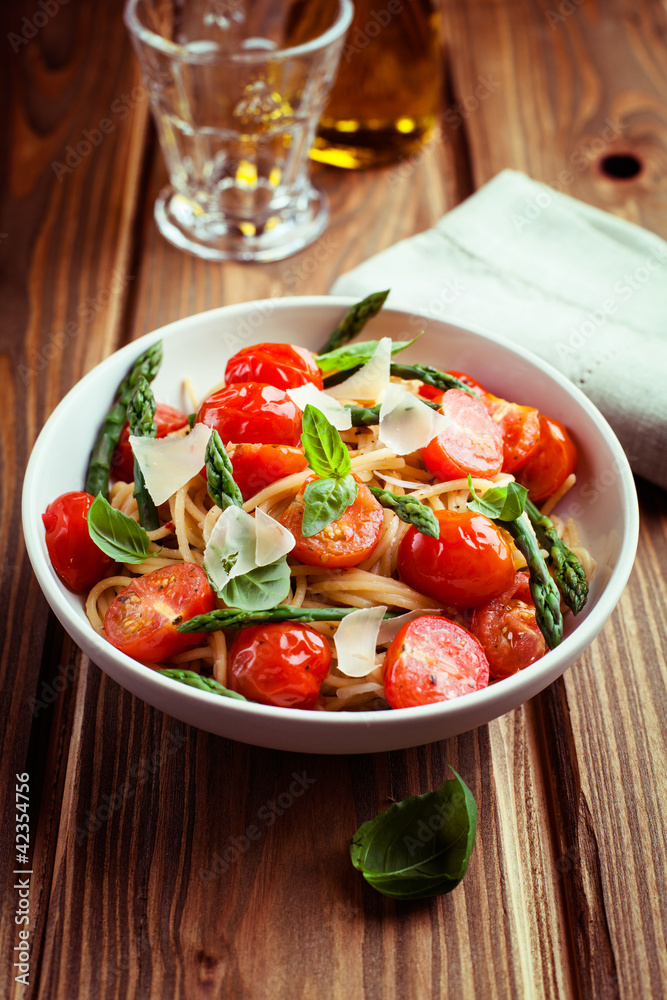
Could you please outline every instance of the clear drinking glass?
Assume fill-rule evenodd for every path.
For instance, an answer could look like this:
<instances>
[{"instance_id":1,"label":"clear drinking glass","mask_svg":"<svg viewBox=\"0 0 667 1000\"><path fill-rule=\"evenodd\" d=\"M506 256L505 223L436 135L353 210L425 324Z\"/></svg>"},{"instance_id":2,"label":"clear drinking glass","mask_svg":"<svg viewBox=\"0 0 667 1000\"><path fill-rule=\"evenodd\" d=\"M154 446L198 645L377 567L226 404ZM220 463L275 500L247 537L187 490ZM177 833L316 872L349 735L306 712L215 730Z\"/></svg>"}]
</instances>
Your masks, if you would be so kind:
<instances>
[{"instance_id":1,"label":"clear drinking glass","mask_svg":"<svg viewBox=\"0 0 667 1000\"><path fill-rule=\"evenodd\" d=\"M272 261L284 258L314 241L326 227L328 211L325 197L311 185L308 175L309 153L320 116L331 87L353 10L350 0L128 0L124 18L139 58L171 184L159 194L155 207L155 219L163 235L174 245L210 260Z\"/></svg>"}]
</instances>

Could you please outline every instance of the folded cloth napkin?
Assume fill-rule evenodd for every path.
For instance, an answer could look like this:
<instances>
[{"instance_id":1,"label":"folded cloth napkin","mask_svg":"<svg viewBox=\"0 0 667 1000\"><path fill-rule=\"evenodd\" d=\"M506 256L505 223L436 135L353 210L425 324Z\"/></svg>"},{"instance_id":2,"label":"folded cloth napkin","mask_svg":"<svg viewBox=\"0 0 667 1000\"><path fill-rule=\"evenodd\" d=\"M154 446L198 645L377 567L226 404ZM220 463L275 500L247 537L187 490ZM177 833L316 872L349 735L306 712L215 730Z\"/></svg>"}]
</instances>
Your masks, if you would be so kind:
<instances>
[{"instance_id":1,"label":"folded cloth napkin","mask_svg":"<svg viewBox=\"0 0 667 1000\"><path fill-rule=\"evenodd\" d=\"M667 243L646 230L555 191L517 172L505 170L427 231L396 244L339 278L331 292L362 297L372 291L391 288L387 305L496 333L546 359L579 386L606 416L625 449L634 471L667 489Z\"/></svg>"}]
</instances>

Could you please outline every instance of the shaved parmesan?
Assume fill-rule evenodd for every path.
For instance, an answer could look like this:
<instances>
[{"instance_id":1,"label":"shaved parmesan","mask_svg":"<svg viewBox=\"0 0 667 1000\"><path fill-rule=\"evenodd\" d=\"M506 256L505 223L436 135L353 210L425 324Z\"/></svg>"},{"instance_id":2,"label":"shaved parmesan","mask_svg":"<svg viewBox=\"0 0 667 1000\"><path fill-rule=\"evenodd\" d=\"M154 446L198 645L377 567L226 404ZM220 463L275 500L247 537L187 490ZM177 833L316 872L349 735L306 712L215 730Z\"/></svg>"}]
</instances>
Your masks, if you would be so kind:
<instances>
[{"instance_id":1,"label":"shaved parmesan","mask_svg":"<svg viewBox=\"0 0 667 1000\"><path fill-rule=\"evenodd\" d=\"M255 559L257 566L263 566L271 564L292 550L296 543L295 539L292 533L258 507L255 511L254 525L256 542L255 549Z\"/></svg>"},{"instance_id":2,"label":"shaved parmesan","mask_svg":"<svg viewBox=\"0 0 667 1000\"><path fill-rule=\"evenodd\" d=\"M376 401L380 400L387 389L389 383L392 341L389 337L384 337L379 341L374 353L369 360L361 369L339 384L328 388L327 393L337 399L371 400Z\"/></svg>"},{"instance_id":3,"label":"shaved parmesan","mask_svg":"<svg viewBox=\"0 0 667 1000\"><path fill-rule=\"evenodd\" d=\"M213 586L219 591L232 579L245 574L261 566L270 565L288 553L296 545L293 534L258 508L254 517L239 507L230 506L220 516L214 527L204 553L204 567Z\"/></svg>"},{"instance_id":4,"label":"shaved parmesan","mask_svg":"<svg viewBox=\"0 0 667 1000\"><path fill-rule=\"evenodd\" d=\"M129 440L134 455L141 469L147 489L156 506L163 503L198 473L203 468L206 449L211 432L210 428L202 424L195 424L190 433L182 437L153 438L136 436L130 436Z\"/></svg>"},{"instance_id":5,"label":"shaved parmesan","mask_svg":"<svg viewBox=\"0 0 667 1000\"><path fill-rule=\"evenodd\" d=\"M287 390L287 394L298 407L303 411L308 403L320 411L337 430L342 431L350 429L352 425L350 411L328 393L318 389L311 383Z\"/></svg>"},{"instance_id":6,"label":"shaved parmesan","mask_svg":"<svg viewBox=\"0 0 667 1000\"><path fill-rule=\"evenodd\" d=\"M376 652L377 637L380 624L387 609L385 605L373 608L365 608L354 611L341 620L334 636L334 642L338 656L337 667L345 675L351 677L364 677L374 669Z\"/></svg>"},{"instance_id":7,"label":"shaved parmesan","mask_svg":"<svg viewBox=\"0 0 667 1000\"><path fill-rule=\"evenodd\" d=\"M450 426L451 420L429 407L420 399L394 383L390 383L383 399L380 411L379 437L382 443L399 455L409 454L427 445L436 436Z\"/></svg>"},{"instance_id":8,"label":"shaved parmesan","mask_svg":"<svg viewBox=\"0 0 667 1000\"><path fill-rule=\"evenodd\" d=\"M383 620L380 625L377 638L377 644L382 645L391 643L403 626L416 619L425 615L431 615L442 616L442 609L438 608L432 609L419 609L408 612L391 619Z\"/></svg>"},{"instance_id":9,"label":"shaved parmesan","mask_svg":"<svg viewBox=\"0 0 667 1000\"><path fill-rule=\"evenodd\" d=\"M204 553L204 568L213 586L219 591L233 578L249 572L257 566L255 557L256 545L255 520L252 516L236 506L230 506L219 517L213 529Z\"/></svg>"}]
</instances>

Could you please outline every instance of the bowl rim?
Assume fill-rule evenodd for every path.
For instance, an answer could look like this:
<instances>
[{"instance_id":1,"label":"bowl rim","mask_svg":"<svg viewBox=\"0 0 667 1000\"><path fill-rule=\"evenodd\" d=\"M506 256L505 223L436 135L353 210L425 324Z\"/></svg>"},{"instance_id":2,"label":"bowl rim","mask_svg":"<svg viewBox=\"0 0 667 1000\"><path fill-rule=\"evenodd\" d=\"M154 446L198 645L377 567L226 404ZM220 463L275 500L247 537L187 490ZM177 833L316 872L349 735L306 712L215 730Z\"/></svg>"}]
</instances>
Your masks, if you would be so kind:
<instances>
[{"instance_id":1,"label":"bowl rim","mask_svg":"<svg viewBox=\"0 0 667 1000\"><path fill-rule=\"evenodd\" d=\"M484 339L537 367L569 394L603 435L617 465L622 502L620 531L622 540L617 562L594 608L564 641L531 667L530 674L523 670L486 688L448 701L394 711L360 710L353 712L304 712L217 696L182 684L177 695L192 707L218 705L220 714L239 712L258 721L290 722L291 727L307 729L315 718L325 739L328 732L370 725L383 729L399 726L399 720L428 720L436 716L453 719L468 712L473 699L481 717L502 691L511 700L511 695L524 686L535 689L522 700L527 700L562 674L591 643L610 616L625 587L633 565L639 536L639 512L636 490L627 457L609 423L583 392L552 365L525 349L484 328L449 320L424 317L424 323L439 324ZM101 367L125 357L128 369L133 359L158 339L176 338L193 324L208 323L220 316L227 318L245 314L249 309L273 311L327 306L343 310L358 302L358 296L312 295L262 299L218 307L176 320L141 336L109 355L80 379L59 402L43 426L33 446L25 473L22 495L22 514L24 539L32 567L48 603L67 632L97 665L108 673L95 657L112 658L118 667L117 683L123 685L123 678L134 676L164 693L174 692L173 682L114 648L74 611L61 594L63 587L44 555L39 524L35 524L33 494L39 470L40 454L63 411L70 405L70 397L98 378ZM381 314L414 315L409 309L388 307Z\"/></svg>"}]
</instances>

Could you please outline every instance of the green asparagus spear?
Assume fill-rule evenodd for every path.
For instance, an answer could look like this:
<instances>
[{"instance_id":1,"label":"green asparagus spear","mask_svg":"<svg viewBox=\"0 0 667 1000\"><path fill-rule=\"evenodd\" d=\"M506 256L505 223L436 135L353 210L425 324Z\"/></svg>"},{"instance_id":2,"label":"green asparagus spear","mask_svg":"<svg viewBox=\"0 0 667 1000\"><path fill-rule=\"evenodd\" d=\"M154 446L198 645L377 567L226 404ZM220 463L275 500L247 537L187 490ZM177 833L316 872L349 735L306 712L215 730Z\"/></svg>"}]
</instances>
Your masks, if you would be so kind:
<instances>
[{"instance_id":1,"label":"green asparagus spear","mask_svg":"<svg viewBox=\"0 0 667 1000\"><path fill-rule=\"evenodd\" d=\"M389 289L385 291L371 294L350 308L338 326L330 335L326 343L318 353L323 354L339 348L359 334L365 324L380 311L389 293Z\"/></svg>"},{"instance_id":2,"label":"green asparagus spear","mask_svg":"<svg viewBox=\"0 0 667 1000\"><path fill-rule=\"evenodd\" d=\"M104 498L108 500L108 494L111 460L127 418L127 407L138 380L142 376L150 382L155 377L162 359L162 342L158 341L137 359L132 368L119 385L113 403L104 420L91 454L86 477L85 490L93 496L101 493Z\"/></svg>"},{"instance_id":3,"label":"green asparagus spear","mask_svg":"<svg viewBox=\"0 0 667 1000\"><path fill-rule=\"evenodd\" d=\"M417 379L441 391L445 391L452 388L458 388L475 397L477 393L459 379L455 377L430 366L401 364L392 362L390 366L390 374L404 379ZM341 383L352 375L363 366L359 365L344 371L338 371L323 377L323 385L325 389Z\"/></svg>"},{"instance_id":4,"label":"green asparagus spear","mask_svg":"<svg viewBox=\"0 0 667 1000\"><path fill-rule=\"evenodd\" d=\"M242 695L226 688L214 679L200 675L193 671L171 668L165 668L157 671L162 675L200 690L239 700L248 700Z\"/></svg>"},{"instance_id":5,"label":"green asparagus spear","mask_svg":"<svg viewBox=\"0 0 667 1000\"><path fill-rule=\"evenodd\" d=\"M188 632L215 631L225 628L241 628L258 623L291 621L304 622L321 621L332 622L340 620L357 609L353 608L305 608L280 605L274 608L263 611L245 611L233 608L218 609L192 618L178 626L178 632ZM392 613L386 612L384 618L395 617Z\"/></svg>"},{"instance_id":6,"label":"green asparagus spear","mask_svg":"<svg viewBox=\"0 0 667 1000\"><path fill-rule=\"evenodd\" d=\"M127 417L131 435L136 436L153 438L157 437L157 429L154 418L156 409L156 402L149 384L144 376L140 376L127 408ZM147 532L157 529L160 525L157 509L146 487L142 471L135 455L134 464L134 486L133 495L137 501L140 523Z\"/></svg>"},{"instance_id":7,"label":"green asparagus spear","mask_svg":"<svg viewBox=\"0 0 667 1000\"><path fill-rule=\"evenodd\" d=\"M498 522L512 534L517 548L522 552L528 565L530 576L530 591L535 605L537 622L550 649L554 649L563 639L563 625L560 607L560 596L555 582L549 573L535 537L523 515L514 520Z\"/></svg>"},{"instance_id":8,"label":"green asparagus spear","mask_svg":"<svg viewBox=\"0 0 667 1000\"><path fill-rule=\"evenodd\" d=\"M240 490L233 477L233 468L218 432L213 429L208 442L205 455L207 481L209 494L214 503L222 510L233 505L243 507L243 498Z\"/></svg>"},{"instance_id":9,"label":"green asparagus spear","mask_svg":"<svg viewBox=\"0 0 667 1000\"><path fill-rule=\"evenodd\" d=\"M378 424L380 419L380 412L381 404L369 408L351 405L346 407L350 412L351 421L353 426L369 426ZM439 409L439 404L426 399L419 400L434 410Z\"/></svg>"},{"instance_id":10,"label":"green asparagus spear","mask_svg":"<svg viewBox=\"0 0 667 1000\"><path fill-rule=\"evenodd\" d=\"M384 507L394 510L398 517L405 522L413 525L422 533L435 538L439 538L439 523L431 508L417 499L409 495L397 496L388 490L373 486L369 486L369 490Z\"/></svg>"},{"instance_id":11,"label":"green asparagus spear","mask_svg":"<svg viewBox=\"0 0 667 1000\"><path fill-rule=\"evenodd\" d=\"M579 559L559 537L550 518L544 515L528 499L525 510L535 530L540 546L547 551L555 569L555 580L564 602L575 614L579 613L585 605L588 594L588 586L583 565Z\"/></svg>"}]
</instances>

